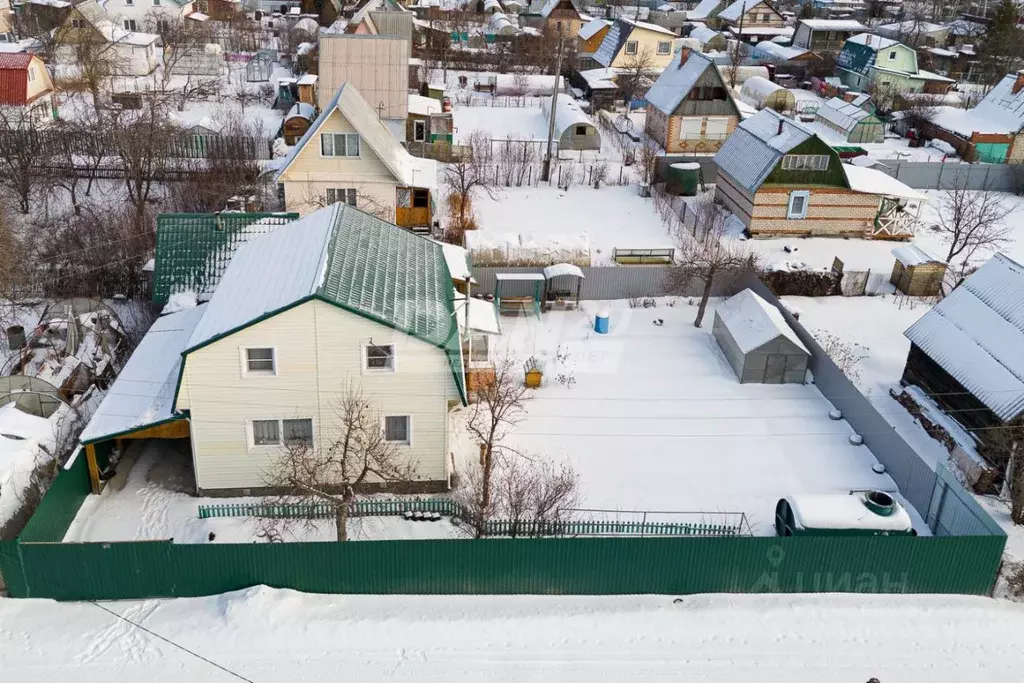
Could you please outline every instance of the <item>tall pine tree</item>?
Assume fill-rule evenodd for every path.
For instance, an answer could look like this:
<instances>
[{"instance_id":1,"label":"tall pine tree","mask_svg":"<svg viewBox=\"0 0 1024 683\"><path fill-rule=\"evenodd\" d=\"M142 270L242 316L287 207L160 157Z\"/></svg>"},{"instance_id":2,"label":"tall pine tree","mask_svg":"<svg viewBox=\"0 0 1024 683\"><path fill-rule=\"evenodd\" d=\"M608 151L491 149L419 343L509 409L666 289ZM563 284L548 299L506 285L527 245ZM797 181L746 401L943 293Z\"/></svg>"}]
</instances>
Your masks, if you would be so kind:
<instances>
[{"instance_id":1,"label":"tall pine tree","mask_svg":"<svg viewBox=\"0 0 1024 683\"><path fill-rule=\"evenodd\" d=\"M1014 0L1002 0L996 8L984 38L983 51L980 67L980 79L982 84L994 86L1003 76L1019 67L1024 50L1024 34L1018 26L1021 16L1020 10Z\"/></svg>"}]
</instances>

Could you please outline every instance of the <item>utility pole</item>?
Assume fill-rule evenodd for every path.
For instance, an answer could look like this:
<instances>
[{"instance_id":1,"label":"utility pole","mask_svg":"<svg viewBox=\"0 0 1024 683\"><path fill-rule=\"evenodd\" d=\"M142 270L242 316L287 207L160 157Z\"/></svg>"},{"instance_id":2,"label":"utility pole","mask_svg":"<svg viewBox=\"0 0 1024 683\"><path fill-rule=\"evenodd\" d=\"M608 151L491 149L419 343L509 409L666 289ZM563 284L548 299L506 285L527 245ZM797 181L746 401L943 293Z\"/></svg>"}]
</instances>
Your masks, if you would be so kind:
<instances>
[{"instance_id":1,"label":"utility pole","mask_svg":"<svg viewBox=\"0 0 1024 683\"><path fill-rule=\"evenodd\" d=\"M561 68L563 41L561 37L559 39L554 82L549 121L549 126L546 149L546 153L542 169L541 180L547 182L550 180L552 145L555 123L558 92L561 75Z\"/></svg>"},{"instance_id":2,"label":"utility pole","mask_svg":"<svg viewBox=\"0 0 1024 683\"><path fill-rule=\"evenodd\" d=\"M745 13L747 8L745 0L741 5L739 24L739 31L736 48L733 57L733 63L731 71L731 78L730 87L735 88L738 72L740 59L741 47L743 40L743 32Z\"/></svg>"}]
</instances>

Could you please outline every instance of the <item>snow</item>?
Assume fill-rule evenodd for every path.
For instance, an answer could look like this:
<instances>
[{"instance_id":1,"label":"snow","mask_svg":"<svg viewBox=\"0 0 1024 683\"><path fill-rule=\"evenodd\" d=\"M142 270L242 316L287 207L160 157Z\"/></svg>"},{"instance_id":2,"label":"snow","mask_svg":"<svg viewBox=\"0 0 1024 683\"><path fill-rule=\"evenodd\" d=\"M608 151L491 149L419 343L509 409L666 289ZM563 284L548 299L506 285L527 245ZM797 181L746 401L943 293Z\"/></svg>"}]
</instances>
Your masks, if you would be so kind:
<instances>
[{"instance_id":1,"label":"snow","mask_svg":"<svg viewBox=\"0 0 1024 683\"><path fill-rule=\"evenodd\" d=\"M451 276L455 280L469 280L472 276L469 264L469 255L468 250L460 246L442 242L438 242L441 246L448 270Z\"/></svg>"},{"instance_id":2,"label":"snow","mask_svg":"<svg viewBox=\"0 0 1024 683\"><path fill-rule=\"evenodd\" d=\"M880 170L857 165L843 164L843 169L852 190L863 193L902 198L921 201L927 200L926 196Z\"/></svg>"},{"instance_id":3,"label":"snow","mask_svg":"<svg viewBox=\"0 0 1024 683\"><path fill-rule=\"evenodd\" d=\"M912 244L897 246L891 250L892 255L905 267L910 267L934 263L945 263L942 260L929 254L920 248Z\"/></svg>"},{"instance_id":4,"label":"snow","mask_svg":"<svg viewBox=\"0 0 1024 683\"><path fill-rule=\"evenodd\" d=\"M628 301L583 302L580 310L546 312L540 321L532 317L502 318L503 335L495 340L499 358L506 348L517 358L537 357L545 366L545 385L531 394L525 420L510 431L509 445L531 456L570 463L580 476L581 508L620 511L706 511L702 518L715 521L726 512L745 513L756 535L772 535L776 501L785 496L802 494L847 493L853 489L896 489L891 477L871 471L877 462L868 448L849 444L850 425L827 418L832 406L812 384L765 385L739 384L710 332L717 300L712 300L702 328L693 327L695 308L684 300L660 299L656 308L630 308ZM462 408L453 419L456 429L452 442L458 462L467 462L477 451L461 424L468 411ZM600 307L610 311L610 334L593 334L593 316ZM571 387L555 381L558 374L572 375L576 381Z\"/></svg>"},{"instance_id":5,"label":"snow","mask_svg":"<svg viewBox=\"0 0 1024 683\"><path fill-rule=\"evenodd\" d=\"M468 328L475 331L491 334L501 334L501 327L498 318L495 303L480 299L460 297L456 295L454 302L458 323L461 330Z\"/></svg>"},{"instance_id":6,"label":"snow","mask_svg":"<svg viewBox=\"0 0 1024 683\"><path fill-rule=\"evenodd\" d=\"M559 140L564 131L579 125L584 125L594 129L594 123L580 108L576 101L568 94L560 93L556 96L555 123L554 134ZM541 100L542 113L545 120L549 120L550 114L551 102L547 97ZM545 130L545 141L547 131Z\"/></svg>"},{"instance_id":7,"label":"snow","mask_svg":"<svg viewBox=\"0 0 1024 683\"><path fill-rule=\"evenodd\" d=\"M557 246L561 250L569 248L574 252L584 247L577 235L584 234L592 265L613 265L612 248L669 248L675 246L650 200L640 197L635 186L603 186L599 189L583 186L564 191L550 185L530 188L502 188L493 199L483 194L474 197L473 204L479 230L467 232L467 246L473 251L490 248L519 249L525 243ZM553 252L552 259L542 265L575 260L568 258L557 259ZM524 224L523 216L542 217L532 223ZM573 235L572 242L567 244L564 238ZM520 234L525 228L534 231L529 233ZM482 264L474 254L474 263Z\"/></svg>"},{"instance_id":8,"label":"snow","mask_svg":"<svg viewBox=\"0 0 1024 683\"><path fill-rule=\"evenodd\" d=\"M56 426L60 419L71 410L66 407L61 408L48 420L19 410L13 402L0 407L0 528L4 525L17 510L21 502L20 495L29 485L32 472L41 458L41 446L52 450Z\"/></svg>"},{"instance_id":9,"label":"snow","mask_svg":"<svg viewBox=\"0 0 1024 683\"><path fill-rule=\"evenodd\" d=\"M904 532L912 528L913 524L910 516L904 508L897 503L897 508L889 516L882 516L871 511L866 507L862 493L851 493L847 495L835 494L813 494L786 497L794 514L794 520L797 527L805 529L869 529L881 531Z\"/></svg>"},{"instance_id":10,"label":"snow","mask_svg":"<svg viewBox=\"0 0 1024 683\"><path fill-rule=\"evenodd\" d=\"M733 338L742 353L747 354L782 335L806 353L810 353L777 309L751 290L745 289L716 306L716 311Z\"/></svg>"},{"instance_id":11,"label":"snow","mask_svg":"<svg viewBox=\"0 0 1024 683\"><path fill-rule=\"evenodd\" d=\"M465 144L475 131L484 131L492 141L510 139L516 141L533 140L546 142L548 134L548 122L540 107L497 107L457 106L453 108L454 144Z\"/></svg>"},{"instance_id":12,"label":"snow","mask_svg":"<svg viewBox=\"0 0 1024 683\"><path fill-rule=\"evenodd\" d=\"M550 279L561 276L571 276L581 278L585 277L581 269L577 266L570 264L563 263L552 265L544 268L543 275L545 279Z\"/></svg>"},{"instance_id":13,"label":"snow","mask_svg":"<svg viewBox=\"0 0 1024 683\"><path fill-rule=\"evenodd\" d=\"M416 115L426 116L430 114L436 114L441 113L441 103L437 99L415 94L408 94L408 104L409 114Z\"/></svg>"},{"instance_id":14,"label":"snow","mask_svg":"<svg viewBox=\"0 0 1024 683\"><path fill-rule=\"evenodd\" d=\"M343 677L359 681L480 683L578 683L598 681L727 681L731 683L813 683L839 681L860 683L876 676L885 683L1018 683L1020 675L1019 635L1024 626L1024 611L1010 603L977 597L908 595L719 595L667 596L383 596L317 595L259 586L217 596L171 600L119 601L101 605L43 600L0 600L0 619L6 633L0 649L6 677L13 681L44 680L50 683L107 683L115 670L117 679L155 683L219 683L233 679L223 668L260 683L282 680L325 681Z\"/></svg>"},{"instance_id":15,"label":"snow","mask_svg":"<svg viewBox=\"0 0 1024 683\"><path fill-rule=\"evenodd\" d=\"M161 317L153 325L139 344L80 436L82 442L93 441L166 420L173 416L173 403L181 362L181 355L192 332L208 308L207 304Z\"/></svg>"},{"instance_id":16,"label":"snow","mask_svg":"<svg viewBox=\"0 0 1024 683\"><path fill-rule=\"evenodd\" d=\"M167 303L161 311L161 315L166 315L197 307L197 293L190 291L184 291L171 294Z\"/></svg>"},{"instance_id":17,"label":"snow","mask_svg":"<svg viewBox=\"0 0 1024 683\"><path fill-rule=\"evenodd\" d=\"M171 539L176 543L192 544L265 542L258 534L257 522L253 519L228 517L199 519L198 505L236 504L260 504L261 498L208 498L191 495L194 480L191 470L191 455L185 441L153 441L137 442L121 466L132 468L120 489L111 481L100 495L89 495L65 535L64 542L110 542L140 540ZM387 540L441 538L464 538L465 534L446 518L436 522L408 521L400 517L368 517L351 519L348 526L352 540ZM314 528L289 530L282 536L287 542L336 541L334 519L319 520Z\"/></svg>"}]
</instances>

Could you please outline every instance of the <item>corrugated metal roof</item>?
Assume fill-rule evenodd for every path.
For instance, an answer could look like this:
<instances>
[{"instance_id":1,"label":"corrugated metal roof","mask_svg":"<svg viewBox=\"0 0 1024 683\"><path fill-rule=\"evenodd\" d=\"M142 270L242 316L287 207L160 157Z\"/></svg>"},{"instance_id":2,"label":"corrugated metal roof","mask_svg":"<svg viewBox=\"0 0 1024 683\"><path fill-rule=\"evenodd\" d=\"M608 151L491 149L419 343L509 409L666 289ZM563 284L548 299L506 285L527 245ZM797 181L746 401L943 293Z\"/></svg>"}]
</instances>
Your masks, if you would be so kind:
<instances>
[{"instance_id":1,"label":"corrugated metal roof","mask_svg":"<svg viewBox=\"0 0 1024 683\"><path fill-rule=\"evenodd\" d=\"M733 22L738 22L741 15L761 4L764 0L736 0L718 13L718 18Z\"/></svg>"},{"instance_id":2,"label":"corrugated metal roof","mask_svg":"<svg viewBox=\"0 0 1024 683\"><path fill-rule=\"evenodd\" d=\"M611 25L612 22L600 18L596 18L581 26L581 27L578 33L579 37L585 40L588 40L605 28Z\"/></svg>"},{"instance_id":3,"label":"corrugated metal roof","mask_svg":"<svg viewBox=\"0 0 1024 683\"><path fill-rule=\"evenodd\" d=\"M32 61L32 56L25 53L0 53L0 105L9 106L24 106L27 102L28 68Z\"/></svg>"},{"instance_id":4,"label":"corrugated metal roof","mask_svg":"<svg viewBox=\"0 0 1024 683\"><path fill-rule=\"evenodd\" d=\"M610 67L619 51L625 43L628 36L632 29L631 25L621 21L616 21L609 29L593 57L595 61L605 67Z\"/></svg>"},{"instance_id":5,"label":"corrugated metal roof","mask_svg":"<svg viewBox=\"0 0 1024 683\"><path fill-rule=\"evenodd\" d=\"M162 214L157 217L156 248L152 299L155 303L165 303L172 294L189 291L195 292L200 302L211 297L236 251L249 240L267 233L298 218L296 213L243 213L225 212L220 214Z\"/></svg>"},{"instance_id":6,"label":"corrugated metal roof","mask_svg":"<svg viewBox=\"0 0 1024 683\"><path fill-rule=\"evenodd\" d=\"M702 53L691 50L685 62L680 65L684 51L677 52L670 63L647 92L645 98L649 104L670 117L687 96L692 88L708 68L713 68L713 61ZM715 72L721 81L721 74L715 68Z\"/></svg>"},{"instance_id":7,"label":"corrugated metal roof","mask_svg":"<svg viewBox=\"0 0 1024 683\"><path fill-rule=\"evenodd\" d=\"M1024 267L1001 254L997 254L905 332L905 336L968 390L1002 420L1009 421L1024 412L1024 286Z\"/></svg>"},{"instance_id":8,"label":"corrugated metal roof","mask_svg":"<svg viewBox=\"0 0 1024 683\"><path fill-rule=\"evenodd\" d=\"M210 301L206 315L190 337L189 351L303 300L316 297L444 349L461 395L465 397L459 336L454 318L452 280L441 245L341 203L314 212L245 245L237 252Z\"/></svg>"},{"instance_id":9,"label":"corrugated metal roof","mask_svg":"<svg viewBox=\"0 0 1024 683\"><path fill-rule=\"evenodd\" d=\"M836 58L836 67L864 75L868 74L871 66L875 63L878 48L877 41L888 40L875 36L871 36L876 40L874 45L870 47L859 41L853 39L862 38L870 34L861 34L852 37L845 42L842 49Z\"/></svg>"},{"instance_id":10,"label":"corrugated metal roof","mask_svg":"<svg viewBox=\"0 0 1024 683\"><path fill-rule=\"evenodd\" d=\"M727 139L714 158L716 165L743 187L755 192L786 152L814 136L812 132L799 124L778 114L770 109L766 109L753 116L744 120Z\"/></svg>"}]
</instances>

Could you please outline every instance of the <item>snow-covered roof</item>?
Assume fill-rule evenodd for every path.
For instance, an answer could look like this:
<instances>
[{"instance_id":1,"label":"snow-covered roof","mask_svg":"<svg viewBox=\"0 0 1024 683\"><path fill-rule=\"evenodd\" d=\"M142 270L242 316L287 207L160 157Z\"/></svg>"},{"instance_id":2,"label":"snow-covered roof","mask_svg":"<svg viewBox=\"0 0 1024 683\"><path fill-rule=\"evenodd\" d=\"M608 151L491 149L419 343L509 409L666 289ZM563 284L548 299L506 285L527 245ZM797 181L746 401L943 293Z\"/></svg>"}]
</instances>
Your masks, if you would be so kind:
<instances>
[{"instance_id":1,"label":"snow-covered roof","mask_svg":"<svg viewBox=\"0 0 1024 683\"><path fill-rule=\"evenodd\" d=\"M871 49L876 51L901 44L898 41L865 32L851 36L846 41L856 44L863 45Z\"/></svg>"},{"instance_id":2,"label":"snow-covered roof","mask_svg":"<svg viewBox=\"0 0 1024 683\"><path fill-rule=\"evenodd\" d=\"M809 50L802 48L780 45L779 43L771 41L759 41L755 47L755 51L766 54L775 59L783 61L789 61L803 56L808 54Z\"/></svg>"},{"instance_id":3,"label":"snow-covered roof","mask_svg":"<svg viewBox=\"0 0 1024 683\"><path fill-rule=\"evenodd\" d=\"M793 27L786 26L782 27L758 26L745 26L741 28L737 26L728 26L728 32L741 35L755 35L783 37L791 37L794 33Z\"/></svg>"},{"instance_id":4,"label":"snow-covered roof","mask_svg":"<svg viewBox=\"0 0 1024 683\"><path fill-rule=\"evenodd\" d=\"M783 336L809 355L810 353L776 307L770 304L750 289L745 289L720 303L715 310L728 330L742 353L746 354L759 348L777 338Z\"/></svg>"},{"instance_id":5,"label":"snow-covered roof","mask_svg":"<svg viewBox=\"0 0 1024 683\"><path fill-rule=\"evenodd\" d=\"M701 0L694 9L686 11L686 19L701 20L711 17L721 4L723 0Z\"/></svg>"},{"instance_id":6,"label":"snow-covered roof","mask_svg":"<svg viewBox=\"0 0 1024 683\"><path fill-rule=\"evenodd\" d=\"M582 25L578 33L579 37L587 41L606 27L611 25L613 22L600 18L596 18Z\"/></svg>"},{"instance_id":7,"label":"snow-covered roof","mask_svg":"<svg viewBox=\"0 0 1024 683\"><path fill-rule=\"evenodd\" d=\"M904 507L897 502L895 511L888 515L881 515L873 512L865 505L862 492L848 494L803 494L785 497L793 513L795 525L801 529L828 530L836 529L855 530L865 529L894 532L909 532L913 527L911 517Z\"/></svg>"},{"instance_id":8,"label":"snow-covered roof","mask_svg":"<svg viewBox=\"0 0 1024 683\"><path fill-rule=\"evenodd\" d=\"M910 19L900 22L892 23L876 26L877 30L886 32L892 34L904 34L933 33L942 31L947 29L946 26L934 23Z\"/></svg>"},{"instance_id":9,"label":"snow-covered roof","mask_svg":"<svg viewBox=\"0 0 1024 683\"><path fill-rule=\"evenodd\" d=\"M436 113L441 113L442 109L440 100L433 98L415 94L409 94L408 99L408 106L409 114L424 116Z\"/></svg>"},{"instance_id":10,"label":"snow-covered roof","mask_svg":"<svg viewBox=\"0 0 1024 683\"><path fill-rule=\"evenodd\" d=\"M705 54L691 50L687 52L682 50L673 56L672 61L649 89L645 97L648 103L666 115L672 115L707 69L713 67L713 63ZM687 55L684 63L680 64L684 54Z\"/></svg>"},{"instance_id":11,"label":"snow-covered roof","mask_svg":"<svg viewBox=\"0 0 1024 683\"><path fill-rule=\"evenodd\" d=\"M148 331L127 362L79 438L84 443L99 441L121 434L156 424L174 417L173 401L181 365L182 354L190 337L207 310L206 304L158 318Z\"/></svg>"},{"instance_id":12,"label":"snow-covered roof","mask_svg":"<svg viewBox=\"0 0 1024 683\"><path fill-rule=\"evenodd\" d=\"M454 303L459 327L463 330L467 329L488 334L501 334L501 329L496 308L493 302L486 301L481 299L469 298L457 294Z\"/></svg>"},{"instance_id":13,"label":"snow-covered roof","mask_svg":"<svg viewBox=\"0 0 1024 683\"><path fill-rule=\"evenodd\" d=\"M874 118L870 113L862 108L837 97L833 97L818 109L817 117L834 125L846 132L852 131L861 120Z\"/></svg>"},{"instance_id":14,"label":"snow-covered roof","mask_svg":"<svg viewBox=\"0 0 1024 683\"><path fill-rule=\"evenodd\" d=\"M469 265L469 251L463 247L443 242L437 242L442 248L446 264L453 280L458 280L463 281L471 279L471 271Z\"/></svg>"},{"instance_id":15,"label":"snow-covered roof","mask_svg":"<svg viewBox=\"0 0 1024 683\"><path fill-rule=\"evenodd\" d=\"M996 254L904 333L906 337L1004 421L1012 420L1024 412L1024 328L1024 267L1002 254Z\"/></svg>"},{"instance_id":16,"label":"snow-covered roof","mask_svg":"<svg viewBox=\"0 0 1024 683\"><path fill-rule=\"evenodd\" d=\"M688 37L698 40L702 47L714 39L723 35L718 32L706 26L703 25L694 27Z\"/></svg>"},{"instance_id":17,"label":"snow-covered roof","mask_svg":"<svg viewBox=\"0 0 1024 683\"><path fill-rule=\"evenodd\" d=\"M315 109L312 104L301 102L297 102L288 112L284 119L287 120L292 118L299 117L312 121L315 115Z\"/></svg>"},{"instance_id":18,"label":"snow-covered roof","mask_svg":"<svg viewBox=\"0 0 1024 683\"><path fill-rule=\"evenodd\" d=\"M409 186L430 187L436 185L437 161L415 158L399 143L358 91L352 83L345 83L289 153L279 168L278 177L286 171L304 147L317 137L319 130L336 109L359 134L362 142L370 147L401 184Z\"/></svg>"},{"instance_id":19,"label":"snow-covered roof","mask_svg":"<svg viewBox=\"0 0 1024 683\"><path fill-rule=\"evenodd\" d=\"M927 197L919 192L880 170L862 166L847 164L843 164L843 168L850 186L852 190L867 194L902 198L921 201L926 201Z\"/></svg>"},{"instance_id":20,"label":"snow-covered roof","mask_svg":"<svg viewBox=\"0 0 1024 683\"><path fill-rule=\"evenodd\" d=\"M317 83L318 79L318 75L314 74L303 74L297 81L297 85L313 85Z\"/></svg>"},{"instance_id":21,"label":"snow-covered roof","mask_svg":"<svg viewBox=\"0 0 1024 683\"><path fill-rule=\"evenodd\" d=\"M321 299L441 348L447 356L458 388L464 397L461 352L451 299L452 280L441 245L345 204L337 202L243 245L236 253L208 305L204 317L191 333L187 353L304 300Z\"/></svg>"},{"instance_id":22,"label":"snow-covered roof","mask_svg":"<svg viewBox=\"0 0 1024 683\"><path fill-rule=\"evenodd\" d=\"M493 35L501 35L518 32L518 27L510 20L508 16L501 12L494 12L488 17L487 24L487 33Z\"/></svg>"},{"instance_id":23,"label":"snow-covered roof","mask_svg":"<svg viewBox=\"0 0 1024 683\"><path fill-rule=\"evenodd\" d=\"M543 275L545 279L550 279L561 276L572 276L585 280L585 276L580 268L573 264L561 263L545 267L543 270Z\"/></svg>"},{"instance_id":24,"label":"snow-covered roof","mask_svg":"<svg viewBox=\"0 0 1024 683\"><path fill-rule=\"evenodd\" d=\"M610 28L593 56L594 61L606 67L611 65L620 51L626 43L632 31L636 29L647 30L675 38L675 34L666 28L653 24L631 20L620 16Z\"/></svg>"},{"instance_id":25,"label":"snow-covered roof","mask_svg":"<svg viewBox=\"0 0 1024 683\"><path fill-rule=\"evenodd\" d=\"M546 0L546 1L540 11L540 15L546 18L550 16L551 12L553 12L563 0ZM577 12L579 15L580 11L576 1L577 0L568 0L572 6Z\"/></svg>"},{"instance_id":26,"label":"snow-covered roof","mask_svg":"<svg viewBox=\"0 0 1024 683\"><path fill-rule=\"evenodd\" d=\"M763 0L736 0L730 4L718 13L718 18L733 22L738 22L741 15L763 3L766 4Z\"/></svg>"},{"instance_id":27,"label":"snow-covered roof","mask_svg":"<svg viewBox=\"0 0 1024 683\"><path fill-rule=\"evenodd\" d=\"M1003 77L997 85L972 109L964 112L970 116L962 122L958 128L948 128L957 132L965 131L968 136L973 132L1003 132L1018 133L1024 126L1024 88L1014 92L1014 86L1018 73L1010 73ZM939 115L939 121L947 121L952 112ZM944 122L938 124L947 127Z\"/></svg>"},{"instance_id":28,"label":"snow-covered roof","mask_svg":"<svg viewBox=\"0 0 1024 683\"><path fill-rule=\"evenodd\" d=\"M570 95L558 92L555 96L555 136L560 137L564 131L578 125L584 125L594 128L594 123L580 108L578 103ZM545 120L549 120L552 100L544 97L541 102Z\"/></svg>"},{"instance_id":29,"label":"snow-covered roof","mask_svg":"<svg viewBox=\"0 0 1024 683\"><path fill-rule=\"evenodd\" d=\"M604 67L582 71L578 73L587 83L588 87L593 90L598 89L617 89L615 79L619 73L613 68Z\"/></svg>"},{"instance_id":30,"label":"snow-covered roof","mask_svg":"<svg viewBox=\"0 0 1024 683\"><path fill-rule=\"evenodd\" d=\"M741 90L745 98L753 98L763 102L767 98L777 91L785 89L783 87L765 78L759 76L755 76L746 80L743 84Z\"/></svg>"},{"instance_id":31,"label":"snow-covered roof","mask_svg":"<svg viewBox=\"0 0 1024 683\"><path fill-rule=\"evenodd\" d=\"M910 267L932 263L943 264L947 262L926 252L919 247L913 244L904 244L892 249L891 253L902 265Z\"/></svg>"},{"instance_id":32,"label":"snow-covered roof","mask_svg":"<svg viewBox=\"0 0 1024 683\"><path fill-rule=\"evenodd\" d=\"M802 19L798 22L815 31L821 30L842 31L867 31L868 27L858 21L849 19Z\"/></svg>"},{"instance_id":33,"label":"snow-covered roof","mask_svg":"<svg viewBox=\"0 0 1024 683\"><path fill-rule=\"evenodd\" d=\"M798 145L814 136L813 132L800 124L769 109L765 109L742 121L716 154L714 160L719 169L731 177L743 187L755 192L774 168L783 155Z\"/></svg>"}]
</instances>

